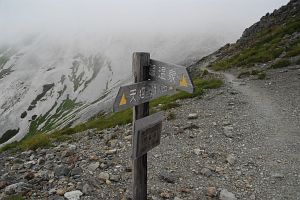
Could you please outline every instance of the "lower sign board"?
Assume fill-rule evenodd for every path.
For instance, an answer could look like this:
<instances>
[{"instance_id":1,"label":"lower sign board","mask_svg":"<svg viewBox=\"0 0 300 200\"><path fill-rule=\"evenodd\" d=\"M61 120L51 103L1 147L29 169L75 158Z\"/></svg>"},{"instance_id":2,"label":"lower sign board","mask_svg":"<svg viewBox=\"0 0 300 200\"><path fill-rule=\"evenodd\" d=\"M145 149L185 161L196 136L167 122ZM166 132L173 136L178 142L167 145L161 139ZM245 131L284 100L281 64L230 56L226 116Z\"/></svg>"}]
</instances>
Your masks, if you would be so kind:
<instances>
[{"instance_id":1,"label":"lower sign board","mask_svg":"<svg viewBox=\"0 0 300 200\"><path fill-rule=\"evenodd\" d=\"M135 159L145 154L152 149L160 144L161 132L162 128L163 112L159 112L141 119L135 121L134 126L133 150L133 159Z\"/></svg>"},{"instance_id":2,"label":"lower sign board","mask_svg":"<svg viewBox=\"0 0 300 200\"><path fill-rule=\"evenodd\" d=\"M120 87L120 88L114 102L113 109L114 112L120 111L143 103L148 102L161 96L167 95L175 92L175 90L173 86L171 86L161 83L154 81L145 81L143 82L136 83L129 85Z\"/></svg>"}]
</instances>

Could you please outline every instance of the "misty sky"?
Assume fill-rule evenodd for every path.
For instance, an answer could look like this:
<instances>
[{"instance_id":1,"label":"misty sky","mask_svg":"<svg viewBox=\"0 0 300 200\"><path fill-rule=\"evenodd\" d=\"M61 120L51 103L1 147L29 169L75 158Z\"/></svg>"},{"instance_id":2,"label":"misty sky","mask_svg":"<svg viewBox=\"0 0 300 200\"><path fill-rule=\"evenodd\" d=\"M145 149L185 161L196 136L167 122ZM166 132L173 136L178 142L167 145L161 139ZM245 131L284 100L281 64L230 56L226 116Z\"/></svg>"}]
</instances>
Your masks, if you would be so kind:
<instances>
[{"instance_id":1,"label":"misty sky","mask_svg":"<svg viewBox=\"0 0 300 200\"><path fill-rule=\"evenodd\" d=\"M118 33L175 33L175 34L196 32L207 33L224 29L225 33L234 35L234 37L238 36L243 29L255 22L263 15L267 12L271 12L275 9L288 2L287 0L143 0L49 0L0 0L0 24L2 37L14 37L20 34L35 32L48 32L53 34L62 32L68 35L66 32L76 33L80 32Z\"/></svg>"},{"instance_id":2,"label":"misty sky","mask_svg":"<svg viewBox=\"0 0 300 200\"><path fill-rule=\"evenodd\" d=\"M241 35L243 30L259 20L261 16L287 3L289 0L117 0L0 0L0 45L20 42L29 35L46 35L49 40L44 46L55 43L62 45L66 40L91 51L99 50L100 46L111 54L115 50L119 56L130 57L130 51L147 51L156 53L157 57L178 62L191 54L203 56L215 50L225 43L236 41ZM43 43L46 39L40 39Z\"/></svg>"}]
</instances>

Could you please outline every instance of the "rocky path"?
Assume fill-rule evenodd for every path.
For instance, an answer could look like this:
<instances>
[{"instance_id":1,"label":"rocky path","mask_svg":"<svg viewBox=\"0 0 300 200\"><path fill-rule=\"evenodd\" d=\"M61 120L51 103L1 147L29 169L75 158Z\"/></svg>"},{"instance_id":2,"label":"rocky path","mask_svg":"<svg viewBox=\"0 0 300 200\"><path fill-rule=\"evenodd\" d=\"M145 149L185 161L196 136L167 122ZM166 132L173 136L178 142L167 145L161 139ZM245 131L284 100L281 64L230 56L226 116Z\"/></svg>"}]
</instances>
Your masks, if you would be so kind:
<instances>
[{"instance_id":1,"label":"rocky path","mask_svg":"<svg viewBox=\"0 0 300 200\"><path fill-rule=\"evenodd\" d=\"M267 71L268 80L237 79L231 74L223 74L227 84L218 89L206 91L205 95L200 98L177 101L181 106L165 113L169 116L164 122L161 145L149 152L148 161L148 197L153 200L160 199L191 200L214 199L229 200L240 199L247 200L251 199L272 200L290 199L295 200L300 199L300 101L300 67L295 66L282 70ZM24 193L27 199L80 199L86 200L91 199L131 199L131 182L132 170L130 161L131 139L131 124L99 132L95 130L91 130L76 134L71 142L57 144L55 148L37 150L14 154L7 152L0 155L0 198L17 193Z\"/></svg>"}]
</instances>

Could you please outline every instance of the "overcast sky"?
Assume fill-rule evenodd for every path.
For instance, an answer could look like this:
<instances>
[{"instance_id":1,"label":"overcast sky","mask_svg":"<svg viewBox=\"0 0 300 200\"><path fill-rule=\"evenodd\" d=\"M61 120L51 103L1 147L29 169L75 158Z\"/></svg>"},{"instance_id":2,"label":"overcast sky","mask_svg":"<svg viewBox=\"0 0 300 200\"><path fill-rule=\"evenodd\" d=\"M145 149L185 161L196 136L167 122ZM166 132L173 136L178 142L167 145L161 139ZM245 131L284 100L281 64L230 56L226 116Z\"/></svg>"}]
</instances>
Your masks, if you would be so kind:
<instances>
[{"instance_id":1,"label":"overcast sky","mask_svg":"<svg viewBox=\"0 0 300 200\"><path fill-rule=\"evenodd\" d=\"M83 32L121 33L125 32L130 33L180 33L203 32L208 33L214 31L220 31L225 28L225 32L231 32L235 35L240 34L243 29L260 19L261 16L287 3L287 0L0 0L0 20L1 34L15 36L15 34L20 34L34 32L43 32L56 33L70 31L74 33Z\"/></svg>"},{"instance_id":2,"label":"overcast sky","mask_svg":"<svg viewBox=\"0 0 300 200\"><path fill-rule=\"evenodd\" d=\"M129 57L132 51L144 51L153 52L156 57L175 62L178 62L191 55L204 56L229 42L235 42L241 35L243 30L259 20L262 16L287 3L289 0L0 0L0 47L4 44L17 43L32 34L42 36L38 41L46 46L56 43L61 46L67 46L63 43L76 44L81 52L88 50L89 52L106 51L109 57L119 56L120 63L125 59L120 56Z\"/></svg>"}]
</instances>

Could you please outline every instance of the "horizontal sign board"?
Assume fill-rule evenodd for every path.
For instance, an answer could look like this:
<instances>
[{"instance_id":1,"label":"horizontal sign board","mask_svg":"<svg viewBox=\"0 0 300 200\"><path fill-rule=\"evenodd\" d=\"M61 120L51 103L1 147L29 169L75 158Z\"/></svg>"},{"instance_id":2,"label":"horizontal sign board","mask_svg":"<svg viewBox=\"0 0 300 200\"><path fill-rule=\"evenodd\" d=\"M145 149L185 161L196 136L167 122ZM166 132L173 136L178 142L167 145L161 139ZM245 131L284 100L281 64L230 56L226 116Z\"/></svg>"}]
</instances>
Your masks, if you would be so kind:
<instances>
[{"instance_id":1,"label":"horizontal sign board","mask_svg":"<svg viewBox=\"0 0 300 200\"><path fill-rule=\"evenodd\" d=\"M152 149L160 144L161 132L162 128L163 112L159 112L141 119L135 121L134 124L134 128L133 149L133 159L135 159L145 154Z\"/></svg>"},{"instance_id":2,"label":"horizontal sign board","mask_svg":"<svg viewBox=\"0 0 300 200\"><path fill-rule=\"evenodd\" d=\"M177 89L185 91L189 93L193 93L194 91L194 87L191 79L186 67L178 65L166 63L159 61L151 59L150 60L150 80L155 81L157 81L165 84L174 86Z\"/></svg>"},{"instance_id":3,"label":"horizontal sign board","mask_svg":"<svg viewBox=\"0 0 300 200\"><path fill-rule=\"evenodd\" d=\"M143 82L136 83L129 85L120 87L113 106L113 111L115 112L119 111L144 103L162 96L174 93L175 91L174 87L159 82L153 81L145 81Z\"/></svg>"}]
</instances>

